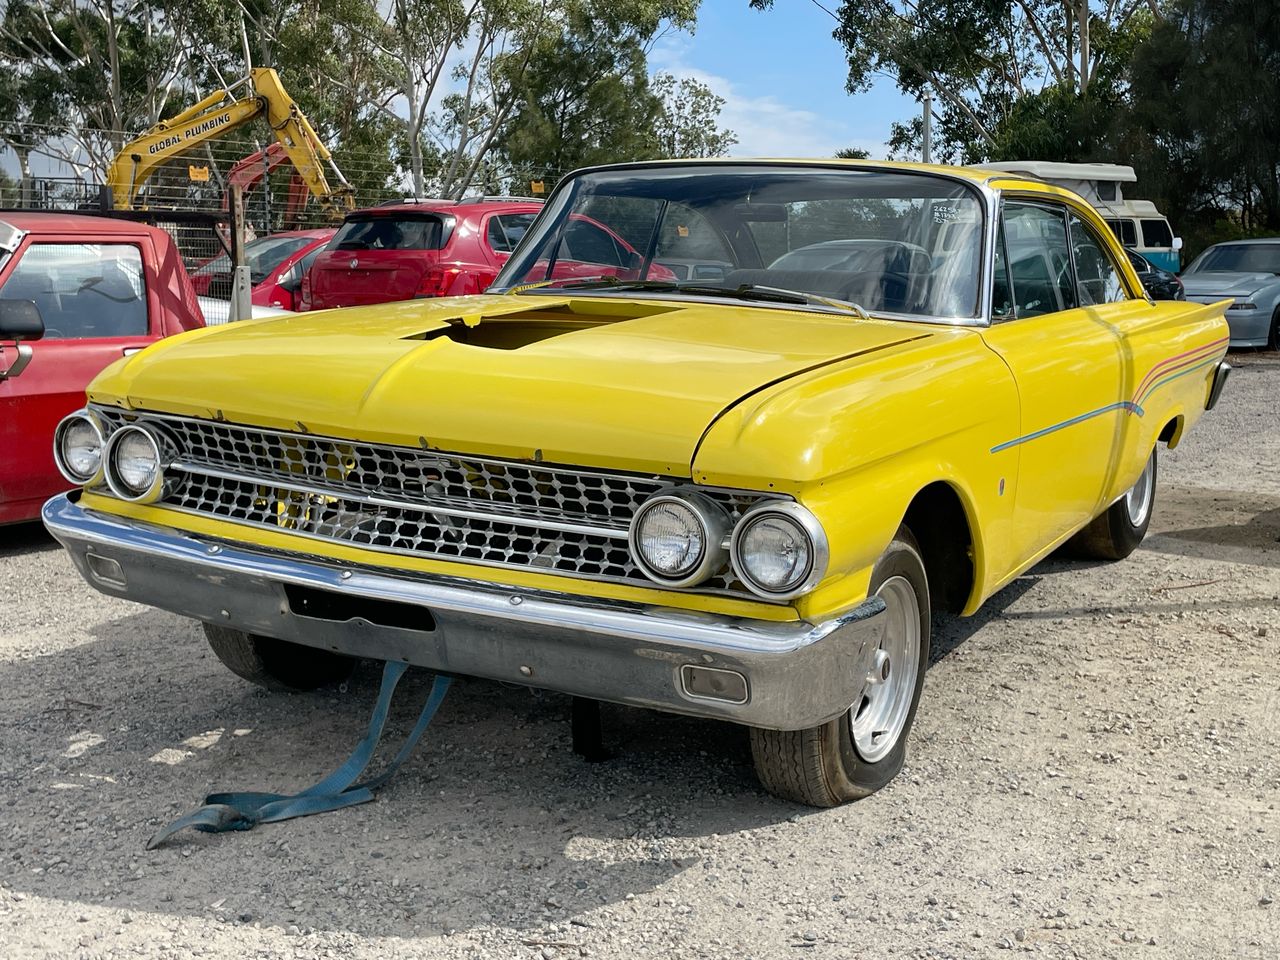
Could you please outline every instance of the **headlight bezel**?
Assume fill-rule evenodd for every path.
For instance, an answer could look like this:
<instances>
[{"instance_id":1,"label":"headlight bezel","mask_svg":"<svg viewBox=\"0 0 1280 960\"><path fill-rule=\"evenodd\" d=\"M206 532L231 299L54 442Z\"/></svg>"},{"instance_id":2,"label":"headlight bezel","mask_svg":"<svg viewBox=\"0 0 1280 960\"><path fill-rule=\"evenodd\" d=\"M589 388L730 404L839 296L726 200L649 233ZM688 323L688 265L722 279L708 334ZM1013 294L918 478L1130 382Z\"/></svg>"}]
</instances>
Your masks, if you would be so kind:
<instances>
[{"instance_id":1,"label":"headlight bezel","mask_svg":"<svg viewBox=\"0 0 1280 960\"><path fill-rule=\"evenodd\" d=\"M757 504L745 512L734 527L729 548L730 561L735 575L752 592L768 600L787 600L810 592L825 576L829 560L829 546L825 532L817 518L810 510L793 501L771 501ZM770 588L755 579L742 558L742 540L755 524L770 517L777 517L793 525L807 539L810 553L809 561L802 575L783 589Z\"/></svg>"},{"instance_id":2,"label":"headlight bezel","mask_svg":"<svg viewBox=\"0 0 1280 960\"><path fill-rule=\"evenodd\" d=\"M172 462L172 444L152 425L136 420L115 430L107 440L102 459L102 469L108 487L116 497L133 503L149 504L161 499L165 492L167 479L166 473ZM123 439L136 434L146 438L155 452L156 468L151 482L143 491L137 492L117 475L116 454Z\"/></svg>"},{"instance_id":3,"label":"headlight bezel","mask_svg":"<svg viewBox=\"0 0 1280 960\"><path fill-rule=\"evenodd\" d=\"M682 587L693 586L704 582L726 567L728 560L726 546L732 524L731 519L722 507L712 499L697 492L674 488L657 492L642 503L633 516L628 528L628 544L633 561L643 574L654 582L666 587ZM658 506L675 503L691 512L702 531L703 549L696 563L685 572L671 576L651 567L640 547L641 525L647 514Z\"/></svg>"},{"instance_id":4,"label":"headlight bezel","mask_svg":"<svg viewBox=\"0 0 1280 960\"><path fill-rule=\"evenodd\" d=\"M71 413L61 419L55 428L53 439L53 451L55 466L64 479L78 486L89 487L96 486L102 482L106 455L106 438L101 424L96 416L85 407ZM73 421L85 421L98 437L98 459L95 471L83 476L72 470L64 454L63 442L67 429L71 426Z\"/></svg>"}]
</instances>

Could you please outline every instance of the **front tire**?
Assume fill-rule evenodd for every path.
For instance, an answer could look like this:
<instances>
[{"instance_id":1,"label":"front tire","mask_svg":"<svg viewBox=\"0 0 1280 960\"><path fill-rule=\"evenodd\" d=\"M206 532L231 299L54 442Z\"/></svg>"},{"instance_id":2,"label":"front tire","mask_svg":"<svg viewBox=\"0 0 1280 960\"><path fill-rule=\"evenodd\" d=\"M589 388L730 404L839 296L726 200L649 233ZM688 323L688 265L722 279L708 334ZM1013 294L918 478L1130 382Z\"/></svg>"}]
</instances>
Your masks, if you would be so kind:
<instances>
[{"instance_id":1,"label":"front tire","mask_svg":"<svg viewBox=\"0 0 1280 960\"><path fill-rule=\"evenodd\" d=\"M1144 539L1149 526L1154 507L1157 473L1157 456L1154 447L1144 469L1133 487L1067 542L1070 554L1087 559L1120 560L1130 555Z\"/></svg>"},{"instance_id":2,"label":"front tire","mask_svg":"<svg viewBox=\"0 0 1280 960\"><path fill-rule=\"evenodd\" d=\"M1271 351L1280 351L1280 307L1277 308L1272 317L1267 346Z\"/></svg>"},{"instance_id":3,"label":"front tire","mask_svg":"<svg viewBox=\"0 0 1280 960\"><path fill-rule=\"evenodd\" d=\"M756 773L764 788L778 797L817 807L830 807L871 795L892 780L903 767L908 735L919 703L930 647L930 606L927 579L919 548L909 531L903 526L877 562L872 574L869 592L886 600L886 628L874 669L858 701L841 716L825 724L795 732L751 728L751 744Z\"/></svg>"},{"instance_id":4,"label":"front tire","mask_svg":"<svg viewBox=\"0 0 1280 960\"><path fill-rule=\"evenodd\" d=\"M349 677L355 665L354 659L331 652L216 625L204 623L204 630L210 646L220 661L235 674L252 683L275 692L302 692L341 682Z\"/></svg>"}]
</instances>

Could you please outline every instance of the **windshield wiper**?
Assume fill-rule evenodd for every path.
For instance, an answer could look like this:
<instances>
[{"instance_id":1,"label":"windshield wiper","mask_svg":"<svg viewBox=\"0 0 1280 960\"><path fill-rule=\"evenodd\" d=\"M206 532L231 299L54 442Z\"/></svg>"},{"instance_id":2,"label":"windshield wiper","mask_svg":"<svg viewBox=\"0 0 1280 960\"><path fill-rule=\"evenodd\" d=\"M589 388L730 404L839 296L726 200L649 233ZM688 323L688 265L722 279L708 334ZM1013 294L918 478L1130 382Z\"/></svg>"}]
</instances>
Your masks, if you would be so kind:
<instances>
[{"instance_id":1,"label":"windshield wiper","mask_svg":"<svg viewBox=\"0 0 1280 960\"><path fill-rule=\"evenodd\" d=\"M571 279L559 279L516 287L507 292L518 293L555 284L561 289L586 289L605 288L617 290L640 290L667 291L768 302L823 306L854 314L861 319L871 319L866 310L857 303L830 298L802 291L749 283L733 287L660 280L624 280L614 276L597 276Z\"/></svg>"}]
</instances>

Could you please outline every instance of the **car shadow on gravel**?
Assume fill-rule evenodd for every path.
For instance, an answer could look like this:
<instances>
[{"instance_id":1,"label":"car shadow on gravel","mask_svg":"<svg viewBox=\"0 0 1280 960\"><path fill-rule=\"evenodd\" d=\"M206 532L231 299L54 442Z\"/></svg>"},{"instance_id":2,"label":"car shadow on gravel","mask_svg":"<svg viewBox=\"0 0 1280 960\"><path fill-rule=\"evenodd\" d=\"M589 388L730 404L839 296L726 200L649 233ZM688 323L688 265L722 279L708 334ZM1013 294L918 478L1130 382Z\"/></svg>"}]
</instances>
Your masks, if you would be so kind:
<instances>
[{"instance_id":1,"label":"car shadow on gravel","mask_svg":"<svg viewBox=\"0 0 1280 960\"><path fill-rule=\"evenodd\" d=\"M986 625L1005 616L1008 609L1041 581L1041 577L1038 572L1019 577L986 600L976 613L968 618L947 614L937 614L932 618L929 667L933 667L967 641Z\"/></svg>"},{"instance_id":2,"label":"car shadow on gravel","mask_svg":"<svg viewBox=\"0 0 1280 960\"><path fill-rule=\"evenodd\" d=\"M228 921L406 937L493 924L523 928L566 920L600 906L650 891L686 869L707 869L707 838L781 822L802 809L766 796L754 781L745 731L738 726L606 705L603 711L606 743L617 757L589 765L570 751L569 698L468 679L457 682L413 758L373 804L224 836L187 832L149 853L145 842L161 825L196 806L207 791L248 789L292 792L311 785L339 763L362 736L379 683L378 664L363 663L347 686L305 695L269 695L235 678L209 653L198 625L166 613L148 610L94 625L91 640L59 652L1 665L0 796L0 867L11 890L78 903L160 913L222 917ZM394 750L425 698L431 675L414 670L400 686L381 757Z\"/></svg>"},{"instance_id":3,"label":"car shadow on gravel","mask_svg":"<svg viewBox=\"0 0 1280 960\"><path fill-rule=\"evenodd\" d=\"M1241 515L1222 517L1201 515L1199 519L1222 519L1216 524L1188 526L1176 525L1148 538L1143 547L1159 552L1203 559L1225 561L1280 568L1280 506L1254 513L1259 505L1255 502Z\"/></svg>"},{"instance_id":4,"label":"car shadow on gravel","mask_svg":"<svg viewBox=\"0 0 1280 960\"><path fill-rule=\"evenodd\" d=\"M39 521L0 526L0 558L40 553L60 549L59 545Z\"/></svg>"}]
</instances>

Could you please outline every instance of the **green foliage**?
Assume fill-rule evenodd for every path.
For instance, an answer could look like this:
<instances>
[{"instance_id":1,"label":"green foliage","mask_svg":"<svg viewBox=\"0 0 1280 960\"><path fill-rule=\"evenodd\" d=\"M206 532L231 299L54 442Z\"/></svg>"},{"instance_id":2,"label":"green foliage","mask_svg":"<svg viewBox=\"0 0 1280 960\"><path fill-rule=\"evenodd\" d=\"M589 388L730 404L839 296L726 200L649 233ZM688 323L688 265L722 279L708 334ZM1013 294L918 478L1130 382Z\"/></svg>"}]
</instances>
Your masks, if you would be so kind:
<instances>
[{"instance_id":1,"label":"green foliage","mask_svg":"<svg viewBox=\"0 0 1280 960\"><path fill-rule=\"evenodd\" d=\"M1143 180L1175 210L1185 211L1188 246L1231 234L1233 223L1249 233L1280 231L1280 10L1273 4L1225 0L1176 0L1167 19L1155 27L1149 41L1136 50L1132 70L1132 94L1126 142Z\"/></svg>"},{"instance_id":2,"label":"green foliage","mask_svg":"<svg viewBox=\"0 0 1280 960\"><path fill-rule=\"evenodd\" d=\"M736 141L734 134L716 125L723 101L700 82L663 75L649 79L646 50L663 26L690 26L697 4L688 0L628 0L622 3L582 0L564 7L556 29L541 36L520 75L512 78L512 92L518 106L498 141L503 163L516 171L516 182L541 179L548 187L571 169L596 164L663 157L723 155Z\"/></svg>"},{"instance_id":3,"label":"green foliage","mask_svg":"<svg viewBox=\"0 0 1280 960\"><path fill-rule=\"evenodd\" d=\"M734 132L718 127L719 116L725 101L704 84L691 77L678 79L667 72L653 77L651 84L652 93L662 102L655 134L659 155L665 158L699 158L723 156L738 141Z\"/></svg>"}]
</instances>

